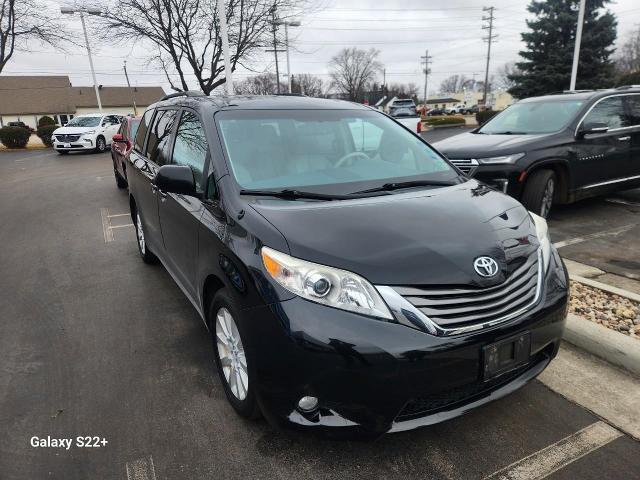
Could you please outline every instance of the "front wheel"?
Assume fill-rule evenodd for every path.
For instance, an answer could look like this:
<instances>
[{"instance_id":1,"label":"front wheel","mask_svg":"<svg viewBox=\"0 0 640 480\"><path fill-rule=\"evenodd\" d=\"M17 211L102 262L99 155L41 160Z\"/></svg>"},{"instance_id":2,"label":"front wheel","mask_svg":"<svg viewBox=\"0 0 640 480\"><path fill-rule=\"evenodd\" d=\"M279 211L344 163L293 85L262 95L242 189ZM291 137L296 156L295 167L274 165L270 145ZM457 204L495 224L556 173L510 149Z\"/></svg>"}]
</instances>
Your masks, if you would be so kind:
<instances>
[{"instance_id":1,"label":"front wheel","mask_svg":"<svg viewBox=\"0 0 640 480\"><path fill-rule=\"evenodd\" d=\"M522 197L522 202L527 209L543 218L547 218L551 209L556 191L557 182L555 173L551 170L544 169L535 171L530 176L525 185Z\"/></svg>"},{"instance_id":2,"label":"front wheel","mask_svg":"<svg viewBox=\"0 0 640 480\"><path fill-rule=\"evenodd\" d=\"M99 136L96 140L96 151L100 153L104 153L107 149L106 141L103 136Z\"/></svg>"},{"instance_id":3,"label":"front wheel","mask_svg":"<svg viewBox=\"0 0 640 480\"><path fill-rule=\"evenodd\" d=\"M257 418L261 415L254 392L255 388L254 361L247 340L246 324L242 321L246 313L236 308L224 290L220 290L216 295L209 308L207 317L209 321L213 342L214 355L219 376L228 401L238 414L246 418Z\"/></svg>"}]
</instances>

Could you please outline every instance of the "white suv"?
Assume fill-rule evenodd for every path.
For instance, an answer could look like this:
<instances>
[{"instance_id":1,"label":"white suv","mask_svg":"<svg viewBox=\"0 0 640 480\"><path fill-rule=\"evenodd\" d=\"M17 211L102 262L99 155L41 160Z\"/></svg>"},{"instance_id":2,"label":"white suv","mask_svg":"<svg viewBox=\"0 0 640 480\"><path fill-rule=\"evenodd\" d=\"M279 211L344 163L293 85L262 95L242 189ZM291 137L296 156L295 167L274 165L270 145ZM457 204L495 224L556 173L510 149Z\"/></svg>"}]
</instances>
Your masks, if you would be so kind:
<instances>
[{"instance_id":1,"label":"white suv","mask_svg":"<svg viewBox=\"0 0 640 480\"><path fill-rule=\"evenodd\" d=\"M122 116L115 114L88 114L76 116L63 127L57 129L53 132L52 137L53 148L61 154L65 154L71 151L82 150L93 150L99 152L106 152L112 141L113 134L116 134L122 121Z\"/></svg>"}]
</instances>

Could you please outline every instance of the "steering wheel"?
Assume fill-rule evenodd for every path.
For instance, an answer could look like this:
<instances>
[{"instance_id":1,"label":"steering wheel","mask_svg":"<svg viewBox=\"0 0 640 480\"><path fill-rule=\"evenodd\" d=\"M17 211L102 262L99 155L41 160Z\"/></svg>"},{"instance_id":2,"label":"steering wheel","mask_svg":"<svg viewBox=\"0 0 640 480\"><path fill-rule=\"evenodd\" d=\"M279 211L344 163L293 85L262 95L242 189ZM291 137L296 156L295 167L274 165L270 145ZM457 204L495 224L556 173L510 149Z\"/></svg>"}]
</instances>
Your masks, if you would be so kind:
<instances>
[{"instance_id":1,"label":"steering wheel","mask_svg":"<svg viewBox=\"0 0 640 480\"><path fill-rule=\"evenodd\" d=\"M360 157L365 159L370 160L369 156L363 152L356 151L345 155L337 161L334 167L338 168L343 166L348 163L352 165L356 157Z\"/></svg>"}]
</instances>

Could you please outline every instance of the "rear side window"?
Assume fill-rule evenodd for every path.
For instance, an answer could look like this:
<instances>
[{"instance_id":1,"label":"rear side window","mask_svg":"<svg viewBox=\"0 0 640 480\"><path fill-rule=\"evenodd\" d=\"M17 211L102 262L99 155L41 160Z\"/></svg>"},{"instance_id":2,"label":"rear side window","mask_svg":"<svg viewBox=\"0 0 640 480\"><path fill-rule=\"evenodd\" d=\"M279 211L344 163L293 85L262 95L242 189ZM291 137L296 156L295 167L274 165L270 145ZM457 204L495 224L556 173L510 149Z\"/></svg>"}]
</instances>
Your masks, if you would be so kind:
<instances>
[{"instance_id":1,"label":"rear side window","mask_svg":"<svg viewBox=\"0 0 640 480\"><path fill-rule=\"evenodd\" d=\"M176 117L177 112L174 110L163 110L157 112L150 130L147 143L147 157L152 161L158 165L163 165L168 163L169 155L170 134L171 134Z\"/></svg>"},{"instance_id":2,"label":"rear side window","mask_svg":"<svg viewBox=\"0 0 640 480\"><path fill-rule=\"evenodd\" d=\"M173 164L189 166L192 169L196 185L196 190L201 193L204 189L203 180L203 172L208 149L205 133L200 120L193 112L187 111L183 111L176 135L173 153Z\"/></svg>"},{"instance_id":3,"label":"rear side window","mask_svg":"<svg viewBox=\"0 0 640 480\"><path fill-rule=\"evenodd\" d=\"M154 109L150 109L145 112L140 122L138 130L135 136L132 134L135 138L134 150L138 152L138 153L142 153L145 139Z\"/></svg>"},{"instance_id":4,"label":"rear side window","mask_svg":"<svg viewBox=\"0 0 640 480\"><path fill-rule=\"evenodd\" d=\"M632 95L627 97L628 101L628 105L630 118L630 124L634 126L640 126L640 95Z\"/></svg>"},{"instance_id":5,"label":"rear side window","mask_svg":"<svg viewBox=\"0 0 640 480\"><path fill-rule=\"evenodd\" d=\"M621 128L629 126L628 118L624 110L624 100L622 96L607 97L596 104L586 117L583 123L586 125L596 123L604 123L611 129Z\"/></svg>"}]
</instances>

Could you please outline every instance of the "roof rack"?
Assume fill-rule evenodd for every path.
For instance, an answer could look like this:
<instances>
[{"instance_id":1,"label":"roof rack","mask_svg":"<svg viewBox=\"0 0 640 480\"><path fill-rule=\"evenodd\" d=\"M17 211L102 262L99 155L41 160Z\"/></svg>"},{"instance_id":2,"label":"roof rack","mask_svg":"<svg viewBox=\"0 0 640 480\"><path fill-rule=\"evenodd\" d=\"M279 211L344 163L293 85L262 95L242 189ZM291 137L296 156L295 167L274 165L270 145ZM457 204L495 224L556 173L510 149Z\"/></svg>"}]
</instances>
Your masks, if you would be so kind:
<instances>
[{"instance_id":1,"label":"roof rack","mask_svg":"<svg viewBox=\"0 0 640 480\"><path fill-rule=\"evenodd\" d=\"M616 87L616 90L621 90L635 88L640 88L640 85L636 84L631 84L633 85L624 85Z\"/></svg>"},{"instance_id":2,"label":"roof rack","mask_svg":"<svg viewBox=\"0 0 640 480\"><path fill-rule=\"evenodd\" d=\"M166 95L162 98L159 100L162 101L169 99L183 96L190 97L195 97L206 96L203 92L197 91L184 91L180 92L177 92Z\"/></svg>"}]
</instances>

